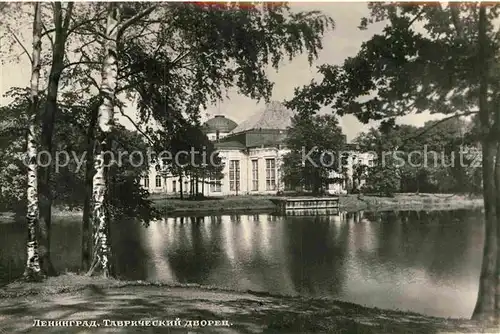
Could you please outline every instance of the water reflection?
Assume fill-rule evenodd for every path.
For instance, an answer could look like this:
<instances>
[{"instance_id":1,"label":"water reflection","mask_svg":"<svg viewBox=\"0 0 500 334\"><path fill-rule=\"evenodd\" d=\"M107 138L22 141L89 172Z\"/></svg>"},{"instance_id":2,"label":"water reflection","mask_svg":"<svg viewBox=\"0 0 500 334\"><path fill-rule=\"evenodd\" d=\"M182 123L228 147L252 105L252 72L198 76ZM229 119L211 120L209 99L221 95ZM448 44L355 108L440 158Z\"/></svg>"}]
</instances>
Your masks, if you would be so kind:
<instances>
[{"instance_id":1,"label":"water reflection","mask_svg":"<svg viewBox=\"0 0 500 334\"><path fill-rule=\"evenodd\" d=\"M119 275L124 278L168 282L195 283L237 289L261 291L292 295L327 296L357 303L384 308L406 309L437 316L469 317L474 305L480 268L483 236L481 213L473 211L445 212L408 212L363 213L340 213L334 216L294 217L278 217L266 214L254 215L167 218L154 222L147 228L133 221L123 221L112 225L114 259ZM22 224L1 224L0 229L0 278L6 280L21 274L24 266L24 229ZM79 263L80 222L58 221L54 225L54 262L58 270L76 270Z\"/></svg>"}]
</instances>

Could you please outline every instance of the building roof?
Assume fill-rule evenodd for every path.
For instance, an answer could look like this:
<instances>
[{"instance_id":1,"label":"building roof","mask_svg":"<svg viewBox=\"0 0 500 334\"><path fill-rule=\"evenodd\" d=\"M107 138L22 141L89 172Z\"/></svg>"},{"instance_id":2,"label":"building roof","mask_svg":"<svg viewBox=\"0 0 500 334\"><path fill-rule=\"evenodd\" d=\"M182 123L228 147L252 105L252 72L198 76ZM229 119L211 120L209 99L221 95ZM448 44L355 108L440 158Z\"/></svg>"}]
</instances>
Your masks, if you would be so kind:
<instances>
[{"instance_id":1,"label":"building roof","mask_svg":"<svg viewBox=\"0 0 500 334\"><path fill-rule=\"evenodd\" d=\"M267 104L264 109L254 114L231 131L232 134L248 131L254 129L267 129L286 130L291 124L291 118L295 115L293 111L287 108L279 102L272 102Z\"/></svg>"},{"instance_id":2,"label":"building roof","mask_svg":"<svg viewBox=\"0 0 500 334\"><path fill-rule=\"evenodd\" d=\"M217 150L229 149L233 149L242 150L246 148L246 146L242 143L238 141L223 141L219 142L213 143Z\"/></svg>"},{"instance_id":3,"label":"building roof","mask_svg":"<svg viewBox=\"0 0 500 334\"><path fill-rule=\"evenodd\" d=\"M216 133L217 131L221 132L226 133L230 132L238 126L238 124L232 120L228 118L223 115L216 115L216 116L208 120L203 124L202 129L205 133Z\"/></svg>"}]
</instances>

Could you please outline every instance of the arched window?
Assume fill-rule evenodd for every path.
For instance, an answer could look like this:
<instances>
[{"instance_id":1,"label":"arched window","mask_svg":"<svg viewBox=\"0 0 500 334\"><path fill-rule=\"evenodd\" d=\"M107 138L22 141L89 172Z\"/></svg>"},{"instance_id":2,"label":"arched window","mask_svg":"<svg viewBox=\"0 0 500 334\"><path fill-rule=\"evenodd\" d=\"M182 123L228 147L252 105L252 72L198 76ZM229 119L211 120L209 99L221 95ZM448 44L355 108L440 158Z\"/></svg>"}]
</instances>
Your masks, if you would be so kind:
<instances>
[{"instance_id":1,"label":"arched window","mask_svg":"<svg viewBox=\"0 0 500 334\"><path fill-rule=\"evenodd\" d=\"M162 179L160 175L156 175L155 180L155 185L157 188L161 188L162 184Z\"/></svg>"}]
</instances>

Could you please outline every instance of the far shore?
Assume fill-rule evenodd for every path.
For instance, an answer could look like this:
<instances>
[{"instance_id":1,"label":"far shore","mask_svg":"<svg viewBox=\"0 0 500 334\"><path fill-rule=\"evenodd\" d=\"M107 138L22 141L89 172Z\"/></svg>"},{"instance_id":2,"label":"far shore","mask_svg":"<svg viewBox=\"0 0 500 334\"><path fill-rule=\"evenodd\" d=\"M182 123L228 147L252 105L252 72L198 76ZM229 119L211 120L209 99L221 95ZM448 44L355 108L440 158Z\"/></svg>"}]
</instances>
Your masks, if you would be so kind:
<instances>
[{"instance_id":1,"label":"far shore","mask_svg":"<svg viewBox=\"0 0 500 334\"><path fill-rule=\"evenodd\" d=\"M348 212L369 211L412 210L448 210L467 208L477 208L483 206L483 199L479 196L474 196L450 194L397 194L392 197L382 197L370 195L339 195L339 210ZM227 214L262 213L273 212L276 208L275 204L270 200L277 196L258 196L242 195L220 198L210 198L203 200L184 200L155 196L151 198L159 210L166 215L176 215Z\"/></svg>"},{"instance_id":2,"label":"far shore","mask_svg":"<svg viewBox=\"0 0 500 334\"><path fill-rule=\"evenodd\" d=\"M396 194L392 197L382 197L370 195L339 195L339 211L355 212L360 211L375 211L442 210L449 210L475 208L483 207L483 200L481 196L473 196L453 194ZM201 200L179 199L156 195L152 195L151 199L158 210L166 216L202 216L228 214L248 214L271 213L277 208L271 200L274 196L253 196L249 195L231 196L220 198L208 198ZM82 210L72 210L55 207L53 211L53 217L73 217L78 218L82 216ZM14 213L0 213L0 221L10 220L14 217Z\"/></svg>"}]
</instances>

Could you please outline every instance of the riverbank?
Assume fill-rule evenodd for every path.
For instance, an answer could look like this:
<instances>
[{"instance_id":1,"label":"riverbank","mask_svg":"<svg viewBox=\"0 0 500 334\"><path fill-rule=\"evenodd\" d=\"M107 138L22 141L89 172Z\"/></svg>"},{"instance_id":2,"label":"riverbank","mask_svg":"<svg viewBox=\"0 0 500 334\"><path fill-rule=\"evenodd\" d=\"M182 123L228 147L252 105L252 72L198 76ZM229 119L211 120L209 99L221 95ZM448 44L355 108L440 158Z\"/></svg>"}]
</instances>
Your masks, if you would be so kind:
<instances>
[{"instance_id":1,"label":"riverbank","mask_svg":"<svg viewBox=\"0 0 500 334\"><path fill-rule=\"evenodd\" d=\"M94 321L101 326L90 329L95 333L104 333L117 325L116 321L152 321L149 326L174 324L175 319L180 319L181 328L170 328L169 333L186 333L185 324L199 322L199 326L190 327L200 333L389 333L477 333L494 332L493 327L486 328L473 321L462 319L449 319L429 317L413 313L378 309L332 300L282 296L251 292L239 292L195 285L164 285L139 281L121 281L112 279L94 278L72 274L66 274L58 277L53 277L39 283L13 282L0 290L0 333L32 332L73 333L81 332L82 327L45 327L33 328L34 320L67 321ZM171 322L157 323L158 319Z\"/></svg>"},{"instance_id":2,"label":"riverbank","mask_svg":"<svg viewBox=\"0 0 500 334\"><path fill-rule=\"evenodd\" d=\"M381 197L366 195L340 195L339 200L340 211L354 212L363 210L368 211L417 210L447 210L483 207L483 197L472 197L464 195L442 194L397 194L392 197ZM220 198L208 198L201 200L183 200L153 195L151 199L155 207L163 214L167 216L188 216L193 215L202 216L228 214L272 213L275 209L275 204L270 200L276 196L255 196L245 195ZM55 207L52 212L54 217L79 218L83 215L81 210L71 210ZM10 222L14 217L14 213L0 213L0 221Z\"/></svg>"},{"instance_id":3,"label":"riverbank","mask_svg":"<svg viewBox=\"0 0 500 334\"><path fill-rule=\"evenodd\" d=\"M464 195L442 194L397 194L393 197L383 197L360 195L341 195L339 198L339 206L341 211L358 211L362 210L373 211L404 210L430 210L455 209L481 207L484 200L480 197L471 197ZM205 214L221 214L253 212L271 212L275 209L275 205L271 201L272 196L249 196L244 195L221 198L210 198L203 200L184 200L168 198L152 197L155 206L163 213L168 215Z\"/></svg>"}]
</instances>

